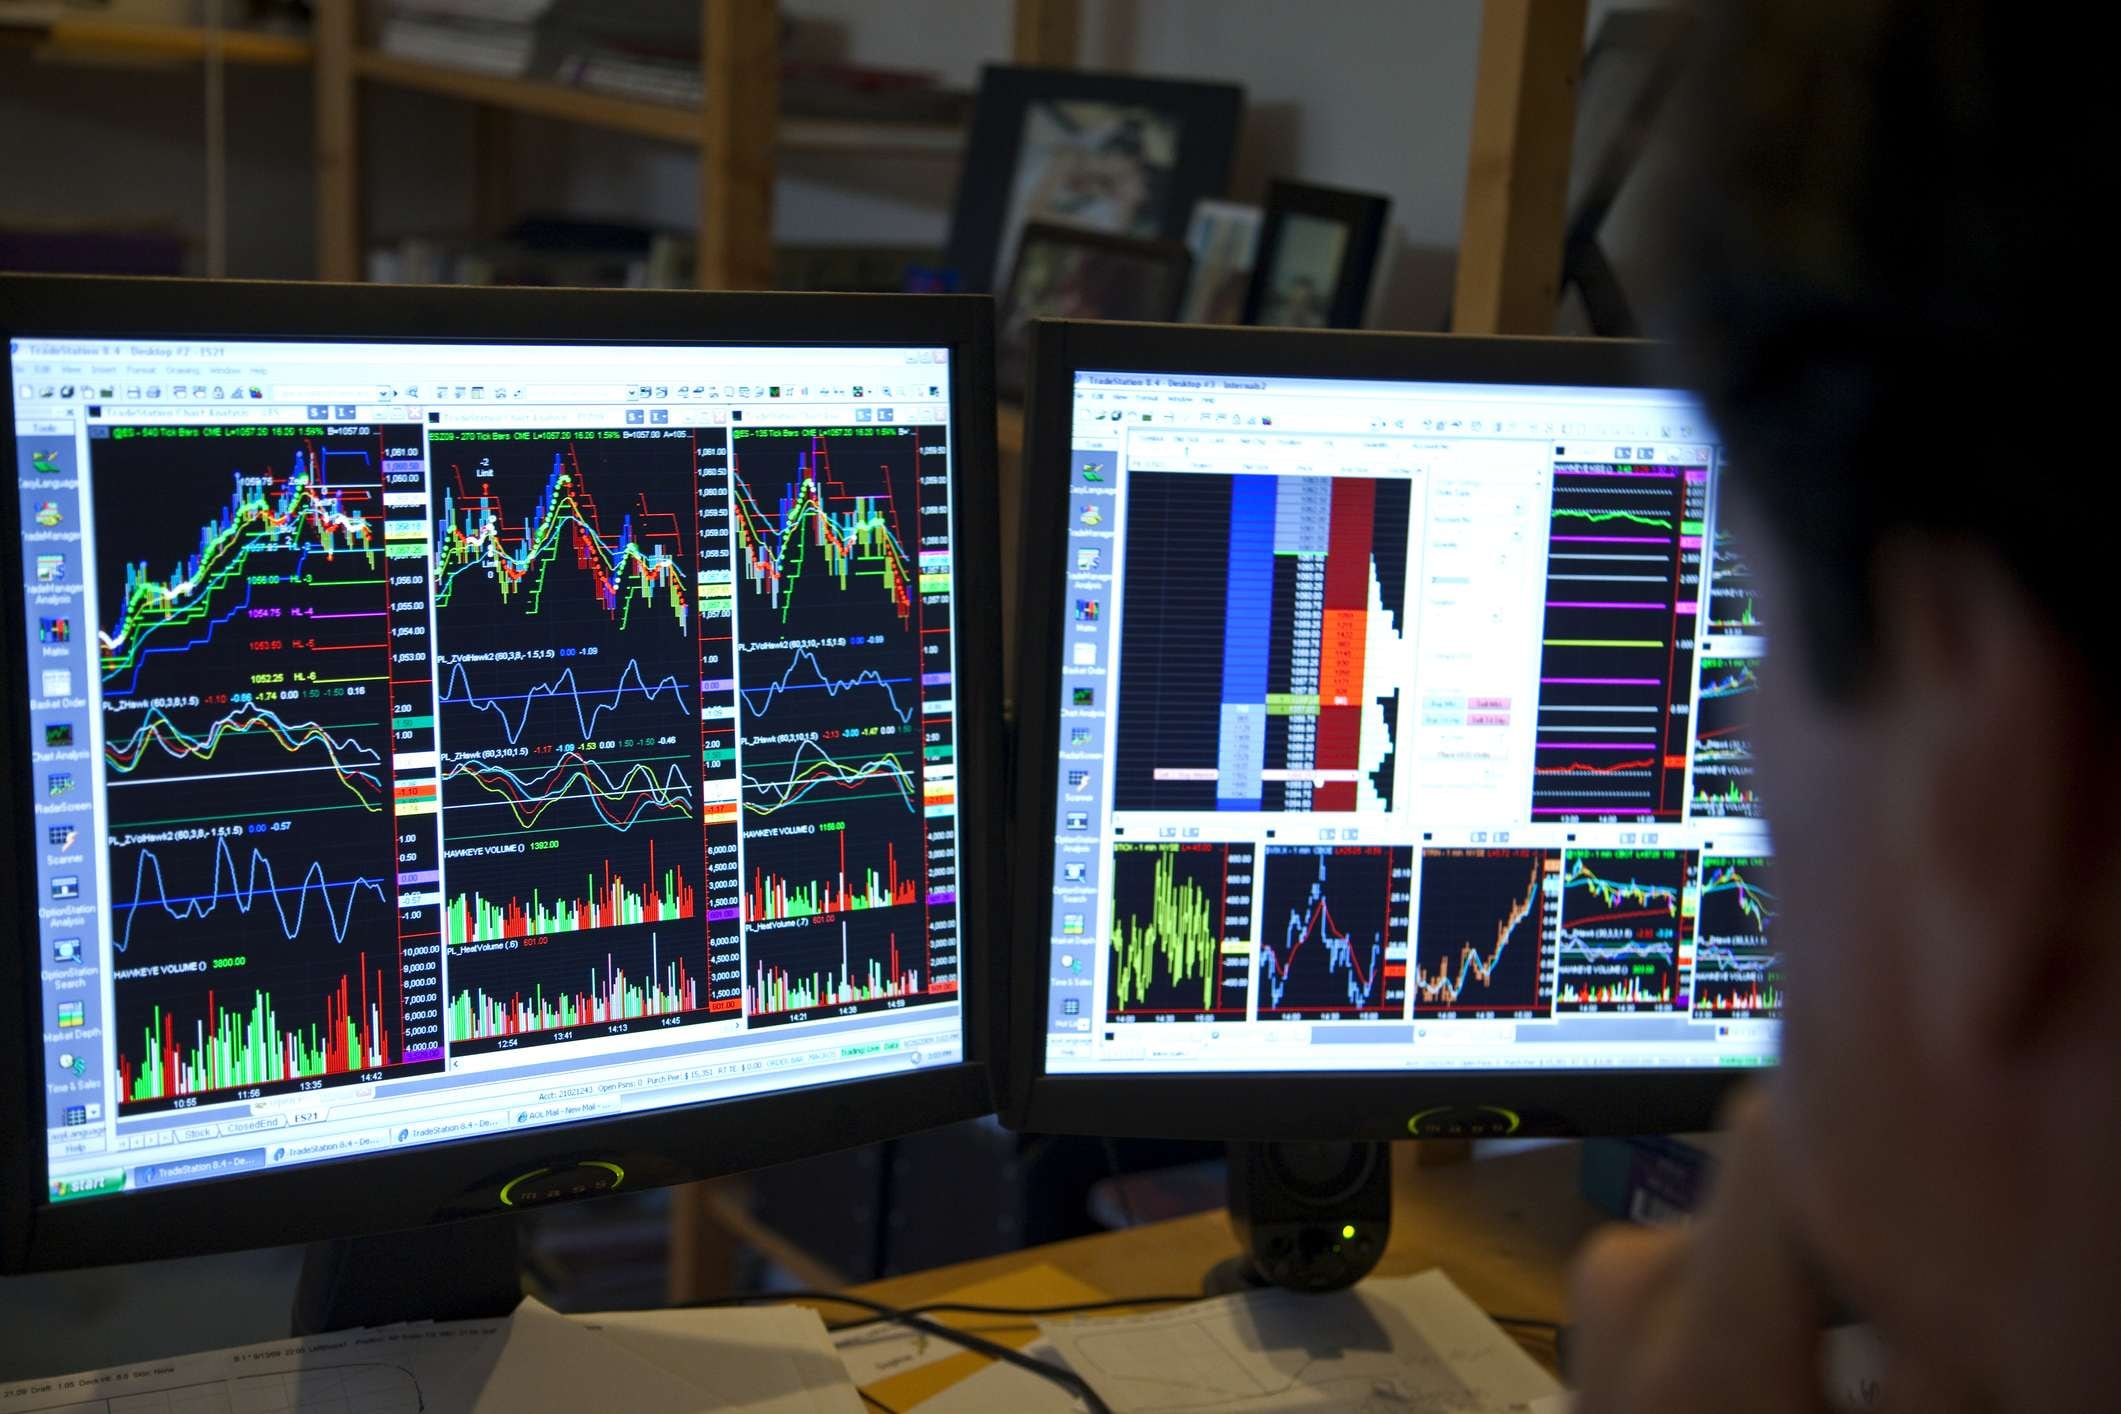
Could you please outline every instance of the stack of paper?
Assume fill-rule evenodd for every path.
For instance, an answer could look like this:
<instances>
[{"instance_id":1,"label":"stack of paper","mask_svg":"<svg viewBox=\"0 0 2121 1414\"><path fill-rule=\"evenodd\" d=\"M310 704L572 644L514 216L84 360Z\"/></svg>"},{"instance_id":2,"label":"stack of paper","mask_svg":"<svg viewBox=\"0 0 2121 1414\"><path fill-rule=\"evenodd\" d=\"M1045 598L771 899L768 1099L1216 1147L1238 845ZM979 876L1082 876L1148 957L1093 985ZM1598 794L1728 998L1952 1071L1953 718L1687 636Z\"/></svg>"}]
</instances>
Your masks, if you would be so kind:
<instances>
[{"instance_id":1,"label":"stack of paper","mask_svg":"<svg viewBox=\"0 0 2121 1414\"><path fill-rule=\"evenodd\" d=\"M636 1414L701 1414L708 1410L765 1414L856 1414L863 1406L815 1311L798 1307L614 1313L570 1319L528 1299L508 1321L418 1323L258 1345L0 1387L0 1408L12 1414L116 1414L141 1409L182 1411L186 1414L282 1414L326 1410L339 1414L530 1414L624 1409Z\"/></svg>"}]
</instances>

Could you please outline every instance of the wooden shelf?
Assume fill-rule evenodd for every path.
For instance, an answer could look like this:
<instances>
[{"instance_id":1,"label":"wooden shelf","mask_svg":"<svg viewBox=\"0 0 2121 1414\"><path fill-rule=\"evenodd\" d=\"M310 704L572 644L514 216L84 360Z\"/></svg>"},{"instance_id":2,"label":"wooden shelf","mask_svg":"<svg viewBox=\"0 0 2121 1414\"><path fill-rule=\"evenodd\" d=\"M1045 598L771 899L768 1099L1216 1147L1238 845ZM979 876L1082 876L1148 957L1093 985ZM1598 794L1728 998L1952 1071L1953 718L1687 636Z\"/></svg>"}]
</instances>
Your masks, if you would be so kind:
<instances>
[{"instance_id":1,"label":"wooden shelf","mask_svg":"<svg viewBox=\"0 0 2121 1414\"><path fill-rule=\"evenodd\" d=\"M548 117L689 146L700 143L704 120L698 109L610 96L552 82L479 74L364 49L354 56L356 76L378 83L432 93L502 109ZM963 130L949 125L842 121L789 118L780 122L779 146L784 151L953 155L963 147Z\"/></svg>"},{"instance_id":2,"label":"wooden shelf","mask_svg":"<svg viewBox=\"0 0 2121 1414\"><path fill-rule=\"evenodd\" d=\"M61 19L26 25L0 23L0 27L34 44L39 54L57 57L197 62L204 60L208 45L207 31L203 27L86 19ZM310 40L300 35L241 29L222 29L219 36L220 51L226 64L258 67L308 67L314 59Z\"/></svg>"}]
</instances>

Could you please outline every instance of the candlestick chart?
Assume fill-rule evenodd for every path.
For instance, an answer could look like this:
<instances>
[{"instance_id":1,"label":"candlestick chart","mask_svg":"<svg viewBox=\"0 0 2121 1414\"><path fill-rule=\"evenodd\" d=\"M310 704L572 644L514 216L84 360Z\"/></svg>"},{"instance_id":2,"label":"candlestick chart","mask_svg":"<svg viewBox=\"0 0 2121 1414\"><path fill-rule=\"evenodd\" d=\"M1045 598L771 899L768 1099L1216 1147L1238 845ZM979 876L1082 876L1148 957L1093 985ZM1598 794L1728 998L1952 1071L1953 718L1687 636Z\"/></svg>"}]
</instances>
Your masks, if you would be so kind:
<instances>
[{"instance_id":1,"label":"candlestick chart","mask_svg":"<svg viewBox=\"0 0 2121 1414\"><path fill-rule=\"evenodd\" d=\"M1107 1017L1135 1021L1236 1020L1246 1017L1251 968L1250 936L1255 882L1255 848L1248 843L1117 842L1113 850L1113 910L1108 938Z\"/></svg>"},{"instance_id":2,"label":"candlestick chart","mask_svg":"<svg viewBox=\"0 0 2121 1414\"><path fill-rule=\"evenodd\" d=\"M1431 848L1422 853L1413 994L1415 1015L1441 1019L1545 1016L1551 1009L1562 859L1559 850L1510 848Z\"/></svg>"},{"instance_id":3,"label":"candlestick chart","mask_svg":"<svg viewBox=\"0 0 2121 1414\"><path fill-rule=\"evenodd\" d=\"M1772 937L1781 902L1774 891L1773 860L1760 856L1704 857L1700 892L1699 939L1695 953L1694 1014L1698 1017L1780 1017L1783 1006L1783 961Z\"/></svg>"},{"instance_id":4,"label":"candlestick chart","mask_svg":"<svg viewBox=\"0 0 2121 1414\"><path fill-rule=\"evenodd\" d=\"M1687 1008L1686 980L1692 966L1696 855L1689 850L1569 850L1564 857L1555 996L1558 1013L1665 1012Z\"/></svg>"},{"instance_id":5,"label":"candlestick chart","mask_svg":"<svg viewBox=\"0 0 2121 1414\"><path fill-rule=\"evenodd\" d=\"M353 1078L433 1058L430 1043L406 1043L406 1013L433 1007L431 976L407 965L399 932L382 460L398 428L261 425L210 428L108 426L93 445L91 489L97 564L112 975L121 1107L130 1112Z\"/></svg>"},{"instance_id":6,"label":"candlestick chart","mask_svg":"<svg viewBox=\"0 0 2121 1414\"><path fill-rule=\"evenodd\" d=\"M951 729L952 682L946 433L940 427L732 428L730 454L745 954L743 972L747 1016L763 1025L936 1001L953 995L957 986L955 746Z\"/></svg>"},{"instance_id":7,"label":"candlestick chart","mask_svg":"<svg viewBox=\"0 0 2121 1414\"><path fill-rule=\"evenodd\" d=\"M1407 952L1413 882L1412 848L1404 846L1269 847L1266 852L1259 906L1261 918L1256 1013L1263 1020L1357 1020L1405 1015Z\"/></svg>"},{"instance_id":8,"label":"candlestick chart","mask_svg":"<svg viewBox=\"0 0 2121 1414\"><path fill-rule=\"evenodd\" d=\"M603 1034L646 1018L696 1020L707 1010L706 982L713 970L704 896L697 454L689 429L431 433L435 645L450 1039L460 1050Z\"/></svg>"}]
</instances>

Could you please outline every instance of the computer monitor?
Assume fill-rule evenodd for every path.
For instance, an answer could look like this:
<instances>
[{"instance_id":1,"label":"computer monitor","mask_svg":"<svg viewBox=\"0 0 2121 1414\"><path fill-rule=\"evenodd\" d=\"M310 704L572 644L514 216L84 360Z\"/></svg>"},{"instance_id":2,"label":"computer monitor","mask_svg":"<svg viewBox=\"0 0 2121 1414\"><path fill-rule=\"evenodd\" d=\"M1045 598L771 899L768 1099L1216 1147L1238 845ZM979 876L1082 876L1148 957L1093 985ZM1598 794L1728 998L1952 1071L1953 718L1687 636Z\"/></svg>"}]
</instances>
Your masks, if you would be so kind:
<instances>
[{"instance_id":1,"label":"computer monitor","mask_svg":"<svg viewBox=\"0 0 2121 1414\"><path fill-rule=\"evenodd\" d=\"M9 508L0 531L0 574L21 590L4 622L0 887L15 913L0 960L5 1270L85 1264L388 1229L749 1168L990 1111L979 1028L999 773L990 307L985 299L388 288L19 278L0 281Z\"/></svg>"},{"instance_id":2,"label":"computer monitor","mask_svg":"<svg viewBox=\"0 0 2121 1414\"><path fill-rule=\"evenodd\" d=\"M1051 323L1040 328L1028 421L1019 714L1018 912L1004 1116L1036 1130L1232 1139L1378 1140L1428 1135L1645 1131L1704 1126L1730 1079L1774 1061L1782 996L1774 865L1753 779L1748 714L1765 639L1742 552L1717 525L1718 444L1698 405L1655 375L1640 344Z\"/></svg>"}]
</instances>

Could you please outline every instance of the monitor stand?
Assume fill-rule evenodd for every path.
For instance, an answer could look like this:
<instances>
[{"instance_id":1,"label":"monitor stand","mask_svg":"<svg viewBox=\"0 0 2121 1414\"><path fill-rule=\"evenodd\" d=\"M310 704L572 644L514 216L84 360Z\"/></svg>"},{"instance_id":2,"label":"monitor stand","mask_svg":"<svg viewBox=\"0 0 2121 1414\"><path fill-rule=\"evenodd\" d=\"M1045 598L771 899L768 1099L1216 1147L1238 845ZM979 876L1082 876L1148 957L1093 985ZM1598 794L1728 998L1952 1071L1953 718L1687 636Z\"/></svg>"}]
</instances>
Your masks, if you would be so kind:
<instances>
[{"instance_id":1,"label":"monitor stand","mask_svg":"<svg viewBox=\"0 0 2121 1414\"><path fill-rule=\"evenodd\" d=\"M436 1226L311 1244L306 1250L294 1304L294 1332L297 1336L405 1321L498 1318L510 1315L522 1296L516 1222L512 1214L464 1219Z\"/></svg>"},{"instance_id":2,"label":"monitor stand","mask_svg":"<svg viewBox=\"0 0 2121 1414\"><path fill-rule=\"evenodd\" d=\"M1385 1249L1391 1214L1391 1152L1388 1143L1240 1142L1229 1145L1228 1211L1244 1251L1212 1268L1203 1285L1210 1295L1267 1286L1314 1292L1338 1290L1353 1284L1373 1269Z\"/></svg>"}]
</instances>

